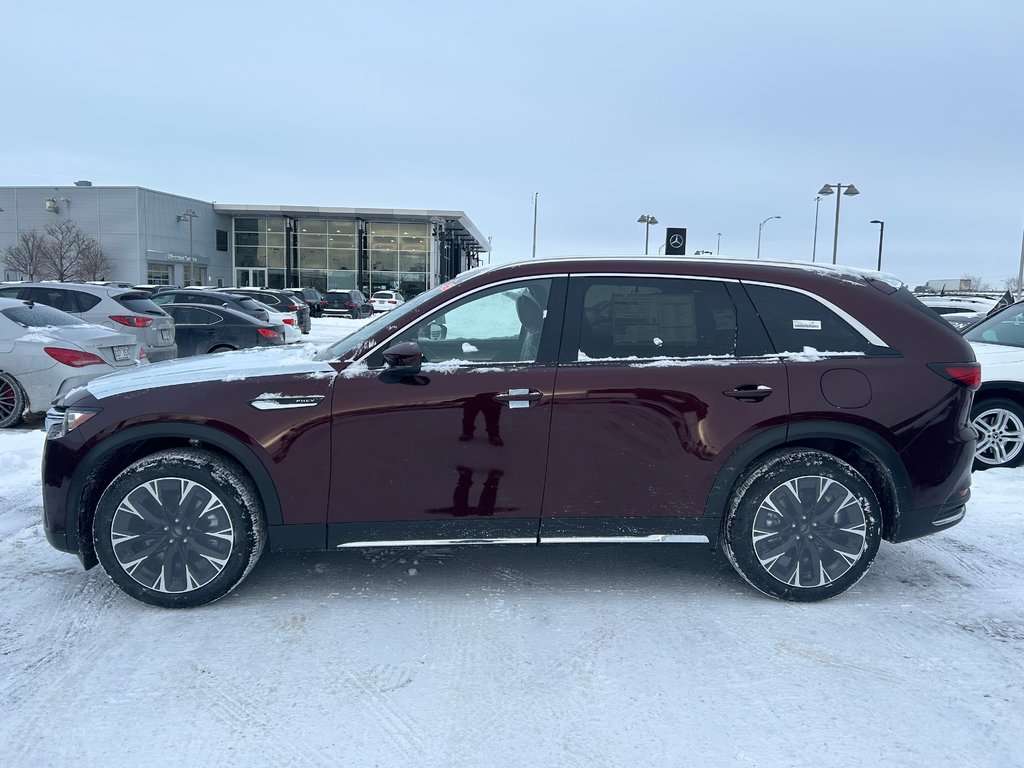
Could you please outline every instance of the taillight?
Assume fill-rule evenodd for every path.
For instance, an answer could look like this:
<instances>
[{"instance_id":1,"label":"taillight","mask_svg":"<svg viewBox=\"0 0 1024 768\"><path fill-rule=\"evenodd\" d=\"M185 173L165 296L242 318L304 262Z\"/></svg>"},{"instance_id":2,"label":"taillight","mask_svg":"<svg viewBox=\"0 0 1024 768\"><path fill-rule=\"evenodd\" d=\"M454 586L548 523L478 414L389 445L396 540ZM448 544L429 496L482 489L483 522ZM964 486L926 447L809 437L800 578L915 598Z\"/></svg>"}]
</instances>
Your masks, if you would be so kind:
<instances>
[{"instance_id":1,"label":"taillight","mask_svg":"<svg viewBox=\"0 0 1024 768\"><path fill-rule=\"evenodd\" d=\"M354 302L349 301L345 301L347 302L344 302L344 306L348 307L352 307L356 306Z\"/></svg>"},{"instance_id":2,"label":"taillight","mask_svg":"<svg viewBox=\"0 0 1024 768\"><path fill-rule=\"evenodd\" d=\"M290 325L295 325L295 319L290 317L284 319L284 323Z\"/></svg>"},{"instance_id":3,"label":"taillight","mask_svg":"<svg viewBox=\"0 0 1024 768\"><path fill-rule=\"evenodd\" d=\"M268 338L277 338L281 335L276 331L272 329L263 328L259 328L258 331L261 336Z\"/></svg>"},{"instance_id":4,"label":"taillight","mask_svg":"<svg viewBox=\"0 0 1024 768\"><path fill-rule=\"evenodd\" d=\"M83 367L95 364L107 364L104 360L95 354L77 350L49 347L44 347L44 352L54 359L58 362L71 367Z\"/></svg>"},{"instance_id":5,"label":"taillight","mask_svg":"<svg viewBox=\"0 0 1024 768\"><path fill-rule=\"evenodd\" d=\"M143 317L132 315L116 315L114 316L110 316L110 319L123 325L136 328L142 328L150 326L154 322L152 318Z\"/></svg>"},{"instance_id":6,"label":"taillight","mask_svg":"<svg viewBox=\"0 0 1024 768\"><path fill-rule=\"evenodd\" d=\"M969 389L976 390L981 386L981 365L975 361L967 363L928 363L928 367L941 376Z\"/></svg>"},{"instance_id":7,"label":"taillight","mask_svg":"<svg viewBox=\"0 0 1024 768\"><path fill-rule=\"evenodd\" d=\"M388 300L387 303L392 305L397 304L397 301L393 300Z\"/></svg>"}]
</instances>

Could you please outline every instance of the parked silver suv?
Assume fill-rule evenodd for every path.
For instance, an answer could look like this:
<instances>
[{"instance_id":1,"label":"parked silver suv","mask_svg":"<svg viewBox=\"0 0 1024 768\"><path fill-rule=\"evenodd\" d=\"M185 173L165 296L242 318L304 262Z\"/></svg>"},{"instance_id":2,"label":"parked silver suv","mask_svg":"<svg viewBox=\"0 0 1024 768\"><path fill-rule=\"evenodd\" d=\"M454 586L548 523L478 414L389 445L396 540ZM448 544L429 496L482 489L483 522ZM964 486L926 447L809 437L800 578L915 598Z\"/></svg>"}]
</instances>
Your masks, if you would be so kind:
<instances>
[{"instance_id":1,"label":"parked silver suv","mask_svg":"<svg viewBox=\"0 0 1024 768\"><path fill-rule=\"evenodd\" d=\"M142 345L148 359L153 362L177 358L173 319L147 297L145 293L137 290L82 283L40 282L0 285L0 297L18 299L47 305L71 314L86 322L134 335Z\"/></svg>"}]
</instances>

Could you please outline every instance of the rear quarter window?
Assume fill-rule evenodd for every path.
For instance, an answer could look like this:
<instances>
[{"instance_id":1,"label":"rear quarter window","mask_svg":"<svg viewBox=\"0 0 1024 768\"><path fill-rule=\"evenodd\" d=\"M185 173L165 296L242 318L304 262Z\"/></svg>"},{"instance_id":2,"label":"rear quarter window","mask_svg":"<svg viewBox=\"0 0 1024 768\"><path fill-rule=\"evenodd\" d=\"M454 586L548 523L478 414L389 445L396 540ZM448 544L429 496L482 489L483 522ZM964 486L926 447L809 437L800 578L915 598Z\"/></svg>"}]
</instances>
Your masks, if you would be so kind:
<instances>
[{"instance_id":1,"label":"rear quarter window","mask_svg":"<svg viewBox=\"0 0 1024 768\"><path fill-rule=\"evenodd\" d=\"M768 286L745 284L746 289L768 333L776 352L802 353L805 348L831 353L892 354L888 348L874 345L859 331L813 296L787 289Z\"/></svg>"}]
</instances>

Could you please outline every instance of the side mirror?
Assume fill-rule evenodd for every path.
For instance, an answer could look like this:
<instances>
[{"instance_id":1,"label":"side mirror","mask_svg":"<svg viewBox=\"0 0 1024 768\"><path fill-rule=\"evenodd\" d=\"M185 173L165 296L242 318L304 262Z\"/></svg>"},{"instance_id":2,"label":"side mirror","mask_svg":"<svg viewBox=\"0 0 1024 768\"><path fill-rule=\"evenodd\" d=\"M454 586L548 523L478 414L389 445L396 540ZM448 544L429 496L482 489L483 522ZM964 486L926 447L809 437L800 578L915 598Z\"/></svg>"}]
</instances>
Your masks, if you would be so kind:
<instances>
[{"instance_id":1,"label":"side mirror","mask_svg":"<svg viewBox=\"0 0 1024 768\"><path fill-rule=\"evenodd\" d=\"M417 342L402 342L384 351L383 356L386 368L378 375L379 380L385 383L397 383L405 379L415 376L420 373L422 365L422 352Z\"/></svg>"}]
</instances>

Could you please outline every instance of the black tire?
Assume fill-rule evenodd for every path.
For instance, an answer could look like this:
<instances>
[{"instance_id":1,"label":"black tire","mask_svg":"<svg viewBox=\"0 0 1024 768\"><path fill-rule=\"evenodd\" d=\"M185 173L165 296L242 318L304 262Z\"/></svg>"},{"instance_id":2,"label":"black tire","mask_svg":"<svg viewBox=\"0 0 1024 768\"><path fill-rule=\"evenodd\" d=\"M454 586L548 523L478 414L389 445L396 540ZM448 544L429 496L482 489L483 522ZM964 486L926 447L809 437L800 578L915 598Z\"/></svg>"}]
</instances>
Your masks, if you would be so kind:
<instances>
[{"instance_id":1,"label":"black tire","mask_svg":"<svg viewBox=\"0 0 1024 768\"><path fill-rule=\"evenodd\" d=\"M0 371L0 428L12 427L21 423L27 404L27 398L21 385L13 375Z\"/></svg>"},{"instance_id":2,"label":"black tire","mask_svg":"<svg viewBox=\"0 0 1024 768\"><path fill-rule=\"evenodd\" d=\"M236 351L235 347L228 345L218 345L209 350L207 354L213 354L232 351Z\"/></svg>"},{"instance_id":3,"label":"black tire","mask_svg":"<svg viewBox=\"0 0 1024 768\"><path fill-rule=\"evenodd\" d=\"M983 398L974 402L971 412L971 421L979 435L973 466L974 470L980 470L1001 467L1016 467L1024 462L1024 408L1020 403L1004 398Z\"/></svg>"},{"instance_id":4,"label":"black tire","mask_svg":"<svg viewBox=\"0 0 1024 768\"><path fill-rule=\"evenodd\" d=\"M209 603L226 595L246 577L260 557L266 540L266 523L260 498L250 477L235 463L213 452L188 448L164 450L135 462L117 476L105 490L99 502L93 522L93 536L97 558L113 582L128 595L148 604L171 608L193 607Z\"/></svg>"},{"instance_id":5,"label":"black tire","mask_svg":"<svg viewBox=\"0 0 1024 768\"><path fill-rule=\"evenodd\" d=\"M881 538L880 504L871 486L856 469L833 455L810 449L787 449L768 455L742 478L733 492L722 538L723 549L734 568L751 586L769 596L788 601L815 601L835 597L850 588L863 577L877 553Z\"/></svg>"}]
</instances>

